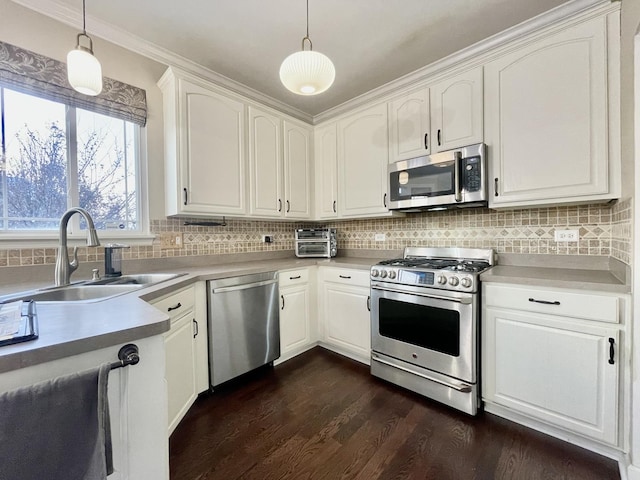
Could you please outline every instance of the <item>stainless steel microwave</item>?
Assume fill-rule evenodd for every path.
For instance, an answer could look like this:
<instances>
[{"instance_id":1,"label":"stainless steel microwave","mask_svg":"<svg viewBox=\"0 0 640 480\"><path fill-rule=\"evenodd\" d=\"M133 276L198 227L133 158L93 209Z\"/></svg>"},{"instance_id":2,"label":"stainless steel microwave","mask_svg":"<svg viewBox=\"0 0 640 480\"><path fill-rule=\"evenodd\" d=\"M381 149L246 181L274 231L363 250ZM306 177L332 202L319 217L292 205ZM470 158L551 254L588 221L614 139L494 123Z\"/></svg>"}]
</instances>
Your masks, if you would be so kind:
<instances>
[{"instance_id":1,"label":"stainless steel microwave","mask_svg":"<svg viewBox=\"0 0 640 480\"><path fill-rule=\"evenodd\" d=\"M388 187L389 209L405 211L435 210L488 205L485 151L485 144L476 144L461 148L390 164L388 171Z\"/></svg>"}]
</instances>

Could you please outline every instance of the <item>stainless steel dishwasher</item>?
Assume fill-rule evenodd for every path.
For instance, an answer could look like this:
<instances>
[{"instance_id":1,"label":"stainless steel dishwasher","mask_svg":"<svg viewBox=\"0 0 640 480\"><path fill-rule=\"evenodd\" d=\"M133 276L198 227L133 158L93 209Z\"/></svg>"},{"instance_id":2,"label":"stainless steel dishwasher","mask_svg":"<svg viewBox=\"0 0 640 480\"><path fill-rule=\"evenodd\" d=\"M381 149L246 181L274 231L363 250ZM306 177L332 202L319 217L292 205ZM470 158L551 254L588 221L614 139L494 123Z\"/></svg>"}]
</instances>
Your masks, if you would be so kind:
<instances>
[{"instance_id":1,"label":"stainless steel dishwasher","mask_svg":"<svg viewBox=\"0 0 640 480\"><path fill-rule=\"evenodd\" d=\"M208 314L210 383L212 387L273 361L280 356L279 323L278 282L277 272L262 273L208 281Z\"/></svg>"}]
</instances>

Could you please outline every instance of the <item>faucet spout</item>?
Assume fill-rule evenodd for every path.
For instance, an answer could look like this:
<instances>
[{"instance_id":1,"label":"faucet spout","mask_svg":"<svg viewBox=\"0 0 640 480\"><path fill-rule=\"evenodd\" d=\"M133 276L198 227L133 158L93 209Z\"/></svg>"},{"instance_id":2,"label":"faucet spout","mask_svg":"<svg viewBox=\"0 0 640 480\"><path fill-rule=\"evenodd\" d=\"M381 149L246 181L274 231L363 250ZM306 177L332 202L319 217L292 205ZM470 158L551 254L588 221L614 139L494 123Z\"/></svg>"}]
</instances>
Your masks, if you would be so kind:
<instances>
[{"instance_id":1,"label":"faucet spout","mask_svg":"<svg viewBox=\"0 0 640 480\"><path fill-rule=\"evenodd\" d=\"M95 247L100 245L94 223L90 215L85 209L79 207L75 207L66 211L61 218L59 230L59 243L56 260L55 275L55 286L64 286L69 284L71 274L78 268L77 253L77 247L74 248L74 259L70 263L67 245L67 229L70 218L76 213L80 214L86 221L88 230L87 237L87 246Z\"/></svg>"}]
</instances>

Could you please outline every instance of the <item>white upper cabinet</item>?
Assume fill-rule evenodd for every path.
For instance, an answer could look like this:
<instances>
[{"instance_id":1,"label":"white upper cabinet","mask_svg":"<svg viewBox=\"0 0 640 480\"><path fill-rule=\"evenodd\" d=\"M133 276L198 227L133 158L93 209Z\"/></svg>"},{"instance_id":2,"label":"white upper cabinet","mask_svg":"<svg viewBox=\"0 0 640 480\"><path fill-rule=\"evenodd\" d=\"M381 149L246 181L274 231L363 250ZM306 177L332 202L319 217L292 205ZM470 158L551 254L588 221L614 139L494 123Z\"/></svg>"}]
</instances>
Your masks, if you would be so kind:
<instances>
[{"instance_id":1,"label":"white upper cabinet","mask_svg":"<svg viewBox=\"0 0 640 480\"><path fill-rule=\"evenodd\" d=\"M597 201L619 196L619 158L614 148L610 151L610 114L616 110L608 100L616 97L618 73L616 68L608 69L608 62L615 61L613 54L608 60L608 48L617 51L618 39L608 22L617 23L616 15L589 20L527 44L500 57L485 66L485 137L489 153L492 190L489 207L508 207L555 203Z\"/></svg>"},{"instance_id":2,"label":"white upper cabinet","mask_svg":"<svg viewBox=\"0 0 640 480\"><path fill-rule=\"evenodd\" d=\"M431 87L431 135L432 153L448 150L483 142L483 72L482 67L478 67L442 81Z\"/></svg>"},{"instance_id":3,"label":"white upper cabinet","mask_svg":"<svg viewBox=\"0 0 640 480\"><path fill-rule=\"evenodd\" d=\"M386 206L387 186L388 144L387 104L381 103L339 120L337 128L337 150L339 195L338 210L339 216L343 218L390 214Z\"/></svg>"},{"instance_id":4,"label":"white upper cabinet","mask_svg":"<svg viewBox=\"0 0 640 480\"><path fill-rule=\"evenodd\" d=\"M251 182L250 183L250 214L257 216L280 217L283 213L283 168L281 144L281 121L279 117L250 105L248 110L249 124L249 153Z\"/></svg>"},{"instance_id":5,"label":"white upper cabinet","mask_svg":"<svg viewBox=\"0 0 640 480\"><path fill-rule=\"evenodd\" d=\"M258 217L304 219L310 218L311 214L310 200L311 138L310 130L291 122L283 121L281 117L256 107L249 105L249 141L250 185L250 215Z\"/></svg>"},{"instance_id":6,"label":"white upper cabinet","mask_svg":"<svg viewBox=\"0 0 640 480\"><path fill-rule=\"evenodd\" d=\"M409 92L398 97L389 102L389 162L391 163L477 143L483 142L483 76L482 67L478 67L438 82L430 88L423 87Z\"/></svg>"},{"instance_id":7,"label":"white upper cabinet","mask_svg":"<svg viewBox=\"0 0 640 480\"><path fill-rule=\"evenodd\" d=\"M284 151L285 198L284 215L288 218L294 218L307 219L311 217L311 151L311 130L294 123L283 120Z\"/></svg>"},{"instance_id":8,"label":"white upper cabinet","mask_svg":"<svg viewBox=\"0 0 640 480\"><path fill-rule=\"evenodd\" d=\"M429 88L421 88L405 94L389 102L389 163L431 154L429 137L431 128L430 119Z\"/></svg>"},{"instance_id":9,"label":"white upper cabinet","mask_svg":"<svg viewBox=\"0 0 640 480\"><path fill-rule=\"evenodd\" d=\"M245 129L244 104L195 79L187 77L169 68L158 84L163 91L165 128L165 178L166 214L218 215L222 214L239 215L246 213L246 192Z\"/></svg>"},{"instance_id":10,"label":"white upper cabinet","mask_svg":"<svg viewBox=\"0 0 640 480\"><path fill-rule=\"evenodd\" d=\"M321 219L337 218L338 189L337 182L337 134L336 123L329 124L316 128L314 135L314 148L316 199L316 218Z\"/></svg>"}]
</instances>

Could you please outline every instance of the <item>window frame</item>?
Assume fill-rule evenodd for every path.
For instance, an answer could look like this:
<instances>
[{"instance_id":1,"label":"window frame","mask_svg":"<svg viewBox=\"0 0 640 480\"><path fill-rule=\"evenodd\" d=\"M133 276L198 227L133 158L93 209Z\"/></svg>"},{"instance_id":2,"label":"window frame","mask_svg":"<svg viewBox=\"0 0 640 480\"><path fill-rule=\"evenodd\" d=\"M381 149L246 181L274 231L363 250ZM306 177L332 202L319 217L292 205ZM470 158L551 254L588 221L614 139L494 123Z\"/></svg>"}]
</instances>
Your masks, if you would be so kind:
<instances>
[{"instance_id":1,"label":"window frame","mask_svg":"<svg viewBox=\"0 0 640 480\"><path fill-rule=\"evenodd\" d=\"M98 230L98 236L103 244L111 241L136 245L150 245L155 237L150 231L148 192L147 131L146 127L132 122L133 127L137 158L137 169L136 182L138 210L138 230ZM54 229L24 230L0 230L0 248L24 248L51 247L58 244L59 238L59 228ZM77 171L77 144L76 125L77 119L76 112L78 107L63 103L57 100L51 100L65 106L65 124L67 140L67 172ZM69 244L81 246L86 243L86 232L80 228L80 218L77 214L70 218L67 232ZM71 208L71 200L78 198L78 186L77 175L74 181L67 174L68 192L68 208ZM10 86L0 84L0 89L16 90ZM19 92L34 97L38 96L25 92Z\"/></svg>"}]
</instances>

